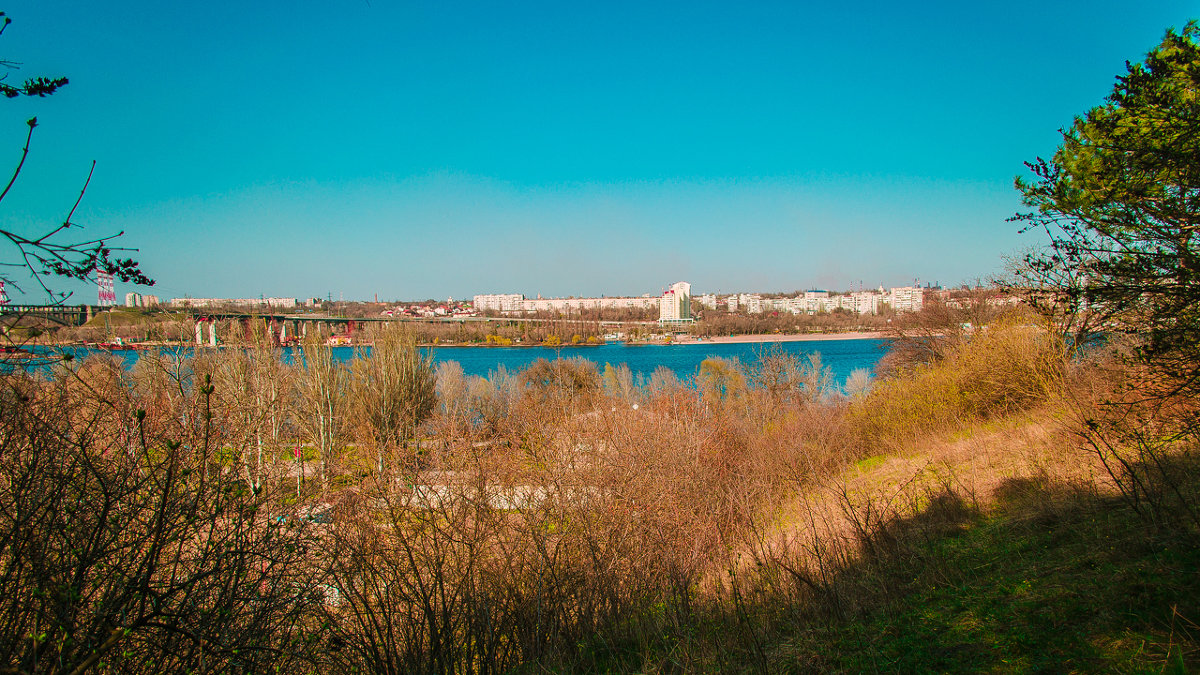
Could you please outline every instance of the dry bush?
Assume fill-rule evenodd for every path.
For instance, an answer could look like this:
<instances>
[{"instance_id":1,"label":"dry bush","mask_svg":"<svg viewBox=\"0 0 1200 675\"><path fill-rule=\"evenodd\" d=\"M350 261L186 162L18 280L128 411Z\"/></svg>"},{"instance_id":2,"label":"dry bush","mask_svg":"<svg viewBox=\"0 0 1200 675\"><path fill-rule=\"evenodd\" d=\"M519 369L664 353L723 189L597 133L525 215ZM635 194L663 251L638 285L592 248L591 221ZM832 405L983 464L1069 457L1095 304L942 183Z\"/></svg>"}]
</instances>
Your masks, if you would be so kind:
<instances>
[{"instance_id":1,"label":"dry bush","mask_svg":"<svg viewBox=\"0 0 1200 675\"><path fill-rule=\"evenodd\" d=\"M642 608L632 606L638 588L654 587L653 578L636 569L636 561L647 561L626 539L634 528L608 510L591 508L598 492L546 467L531 469L527 460L508 462L497 456L484 457L464 450L440 454L437 465L415 477L413 486L392 485L365 501L337 527L327 557L342 603L329 611L342 650L332 655L336 665L344 670L369 669L375 672L504 672L528 662L570 652L581 640Z\"/></svg>"},{"instance_id":2,"label":"dry bush","mask_svg":"<svg viewBox=\"0 0 1200 675\"><path fill-rule=\"evenodd\" d=\"M1111 349L1072 377L1067 422L1068 427L1103 466L1113 484L1132 508L1149 521L1158 526L1181 526L1200 530L1200 496L1194 476L1200 451L1200 405L1190 396L1172 388L1172 378L1130 363L1125 356L1136 340L1117 341L1111 345Z\"/></svg>"},{"instance_id":3,"label":"dry bush","mask_svg":"<svg viewBox=\"0 0 1200 675\"><path fill-rule=\"evenodd\" d=\"M864 456L906 447L928 434L953 428L976 419L1004 415L1036 405L1056 395L1061 389L1068 361L1067 350L1058 335L1017 315L999 320L980 329L971 339L949 349L939 361L915 366L902 372L900 376L882 381L867 395L856 400L850 410L850 425L857 430L859 450Z\"/></svg>"},{"instance_id":4,"label":"dry bush","mask_svg":"<svg viewBox=\"0 0 1200 675\"><path fill-rule=\"evenodd\" d=\"M81 672L92 669L154 673L189 669L254 671L301 666L310 656L303 632L314 615L313 572L306 562L311 538L304 530L286 527L268 517L266 501L220 470L211 453L223 440L211 425L180 425L177 435L156 435L144 423L149 414L132 407L109 363L97 359L50 381L34 382L9 375L1 385L10 397L0 409L0 598L0 667L17 672ZM208 407L184 410L193 418L207 419Z\"/></svg>"},{"instance_id":5,"label":"dry bush","mask_svg":"<svg viewBox=\"0 0 1200 675\"><path fill-rule=\"evenodd\" d=\"M588 657L578 650L595 642L634 644L662 629L681 631L694 620L693 605L703 600L712 579L731 564L752 526L770 521L815 433L804 430L820 416L801 406L781 406L766 392L751 392L713 414L690 387L661 388L635 409L623 398L588 390L587 406L559 408L549 376L536 381L550 391L526 395L510 411L502 432L486 444L464 442L450 445L407 481L393 482L364 497L330 542L328 561L344 602L330 615L344 649L336 657L342 669L366 668L386 672L501 672L531 661L582 665Z\"/></svg>"},{"instance_id":6,"label":"dry bush","mask_svg":"<svg viewBox=\"0 0 1200 675\"><path fill-rule=\"evenodd\" d=\"M921 312L896 314L889 320L885 333L893 340L890 349L877 365L876 370L884 376L899 370L940 361L971 338L977 328L995 322L1014 310L993 302L1001 292L996 288L978 288L971 290L954 292L947 303L933 297L927 298Z\"/></svg>"}]
</instances>

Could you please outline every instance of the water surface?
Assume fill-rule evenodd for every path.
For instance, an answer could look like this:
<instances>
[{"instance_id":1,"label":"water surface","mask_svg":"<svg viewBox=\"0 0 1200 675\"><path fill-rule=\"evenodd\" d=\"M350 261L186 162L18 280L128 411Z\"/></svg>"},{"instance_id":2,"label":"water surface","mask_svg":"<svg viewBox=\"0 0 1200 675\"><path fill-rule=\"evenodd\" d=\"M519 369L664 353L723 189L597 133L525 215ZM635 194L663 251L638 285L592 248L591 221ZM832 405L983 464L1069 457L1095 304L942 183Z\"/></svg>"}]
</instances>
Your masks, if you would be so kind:
<instances>
[{"instance_id":1,"label":"water surface","mask_svg":"<svg viewBox=\"0 0 1200 675\"><path fill-rule=\"evenodd\" d=\"M769 349L777 348L804 359L813 353L819 353L823 364L830 368L835 382L841 385L855 368L872 370L887 350L891 341L879 339L844 339L763 343L691 343L667 345L628 345L618 342L598 346L560 347L477 347L451 346L422 348L423 352L432 354L435 364L448 361L458 362L466 375L487 376L502 366L511 372L523 369L538 359L579 358L593 361L602 372L606 364L628 366L635 377L648 378L658 367L665 367L681 379L688 380L696 375L702 362L711 357L737 359L745 365L751 364ZM332 347L335 361L346 362L354 358L355 347ZM137 361L138 351L118 351L113 354L123 360L127 367ZM62 349L80 358L95 352L85 348L70 347ZM290 361L294 355L292 349L284 349L283 358ZM190 354L192 348L175 348L183 353Z\"/></svg>"}]
</instances>

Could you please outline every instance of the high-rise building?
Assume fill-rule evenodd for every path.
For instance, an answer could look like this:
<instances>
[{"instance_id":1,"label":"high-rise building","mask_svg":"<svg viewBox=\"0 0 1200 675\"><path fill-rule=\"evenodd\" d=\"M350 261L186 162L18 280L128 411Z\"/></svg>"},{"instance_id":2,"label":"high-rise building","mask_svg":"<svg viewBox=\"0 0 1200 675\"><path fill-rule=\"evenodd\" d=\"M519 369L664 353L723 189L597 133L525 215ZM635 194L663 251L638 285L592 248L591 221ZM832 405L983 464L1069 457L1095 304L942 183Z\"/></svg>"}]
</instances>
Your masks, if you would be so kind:
<instances>
[{"instance_id":1,"label":"high-rise building","mask_svg":"<svg viewBox=\"0 0 1200 675\"><path fill-rule=\"evenodd\" d=\"M671 285L660 299L660 324L677 323L688 323L692 322L690 283L681 281Z\"/></svg>"},{"instance_id":2,"label":"high-rise building","mask_svg":"<svg viewBox=\"0 0 1200 675\"><path fill-rule=\"evenodd\" d=\"M159 303L159 297L152 295L145 295L134 292L130 292L125 294L125 307L135 307L148 308L157 306Z\"/></svg>"},{"instance_id":3,"label":"high-rise building","mask_svg":"<svg viewBox=\"0 0 1200 675\"><path fill-rule=\"evenodd\" d=\"M922 310L923 306L923 289L918 286L912 286L908 287L897 287L890 289L890 294L886 299L894 311L901 312L918 312Z\"/></svg>"}]
</instances>

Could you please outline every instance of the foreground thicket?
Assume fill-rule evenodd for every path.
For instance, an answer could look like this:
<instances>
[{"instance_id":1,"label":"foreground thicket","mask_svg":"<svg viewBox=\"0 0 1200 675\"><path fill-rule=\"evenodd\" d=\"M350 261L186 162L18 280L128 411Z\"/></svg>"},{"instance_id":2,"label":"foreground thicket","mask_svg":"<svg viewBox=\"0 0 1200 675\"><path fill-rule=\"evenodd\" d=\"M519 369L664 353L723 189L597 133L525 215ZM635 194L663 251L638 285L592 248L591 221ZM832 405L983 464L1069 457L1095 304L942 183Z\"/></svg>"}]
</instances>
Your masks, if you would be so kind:
<instances>
[{"instance_id":1,"label":"foreground thicket","mask_svg":"<svg viewBox=\"0 0 1200 675\"><path fill-rule=\"evenodd\" d=\"M212 389L204 385L186 393L193 398L185 416L172 421L169 429L153 430L143 409L134 409L96 389L118 376L107 362L87 364L81 376L41 382L8 378L0 405L0 619L0 661L6 672L82 672L93 669L148 673L192 669L256 671L274 665L289 666L307 652L306 619L321 600L311 581L313 536L268 518L263 502L226 472L216 455L228 439L211 422Z\"/></svg>"},{"instance_id":2,"label":"foreground thicket","mask_svg":"<svg viewBox=\"0 0 1200 675\"><path fill-rule=\"evenodd\" d=\"M1043 478L1087 464L1087 423L1060 422L1044 434L1078 454L1026 460L996 449L992 464L961 448L963 430L1000 425L1017 430L1117 389L1103 364L1073 360L1057 331L1013 314L850 397L836 391L820 363L769 350L751 365L710 359L690 384L661 373L639 387L625 370L577 361L539 362L524 372L471 379L449 364L434 373L405 335L377 336L392 345L347 365L334 364L315 342L293 366L269 347L208 353L189 360L149 356L128 372L105 358L64 364L50 377L9 376L5 383L0 543L5 603L1 641L6 667L23 673L99 667L133 672L175 669L408 672L506 672L534 666L566 671L818 668L829 655L792 644L796 635L868 616L878 604L878 580L895 565L914 564L913 532L927 544L985 514L999 474ZM1110 461L1112 484L1138 477Z\"/></svg>"}]
</instances>

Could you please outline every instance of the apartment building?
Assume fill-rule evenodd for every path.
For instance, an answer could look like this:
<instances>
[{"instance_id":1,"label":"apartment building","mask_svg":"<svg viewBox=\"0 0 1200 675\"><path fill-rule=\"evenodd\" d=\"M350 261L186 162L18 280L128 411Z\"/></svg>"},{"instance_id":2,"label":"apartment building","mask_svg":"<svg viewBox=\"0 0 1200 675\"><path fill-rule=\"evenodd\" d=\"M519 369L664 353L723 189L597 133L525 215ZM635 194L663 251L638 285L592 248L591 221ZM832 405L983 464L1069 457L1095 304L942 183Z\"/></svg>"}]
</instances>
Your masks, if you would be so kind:
<instances>
[{"instance_id":1,"label":"apartment building","mask_svg":"<svg viewBox=\"0 0 1200 675\"><path fill-rule=\"evenodd\" d=\"M901 312L917 312L921 310L923 306L924 289L918 286L909 286L892 288L884 299L894 311Z\"/></svg>"},{"instance_id":2,"label":"apartment building","mask_svg":"<svg viewBox=\"0 0 1200 675\"><path fill-rule=\"evenodd\" d=\"M690 284L686 282L675 282L663 295L660 299L660 313L659 324L665 324L689 323L692 321Z\"/></svg>"},{"instance_id":3,"label":"apartment building","mask_svg":"<svg viewBox=\"0 0 1200 675\"><path fill-rule=\"evenodd\" d=\"M207 308L232 306L243 307L277 309L295 309L299 304L296 298L281 298L277 297L265 298L184 298L175 298L170 301L170 306L180 308Z\"/></svg>"},{"instance_id":4,"label":"apartment building","mask_svg":"<svg viewBox=\"0 0 1200 675\"><path fill-rule=\"evenodd\" d=\"M495 311L503 313L522 311L522 303L525 297L520 294L482 294L473 296L472 305L476 311Z\"/></svg>"}]
</instances>

